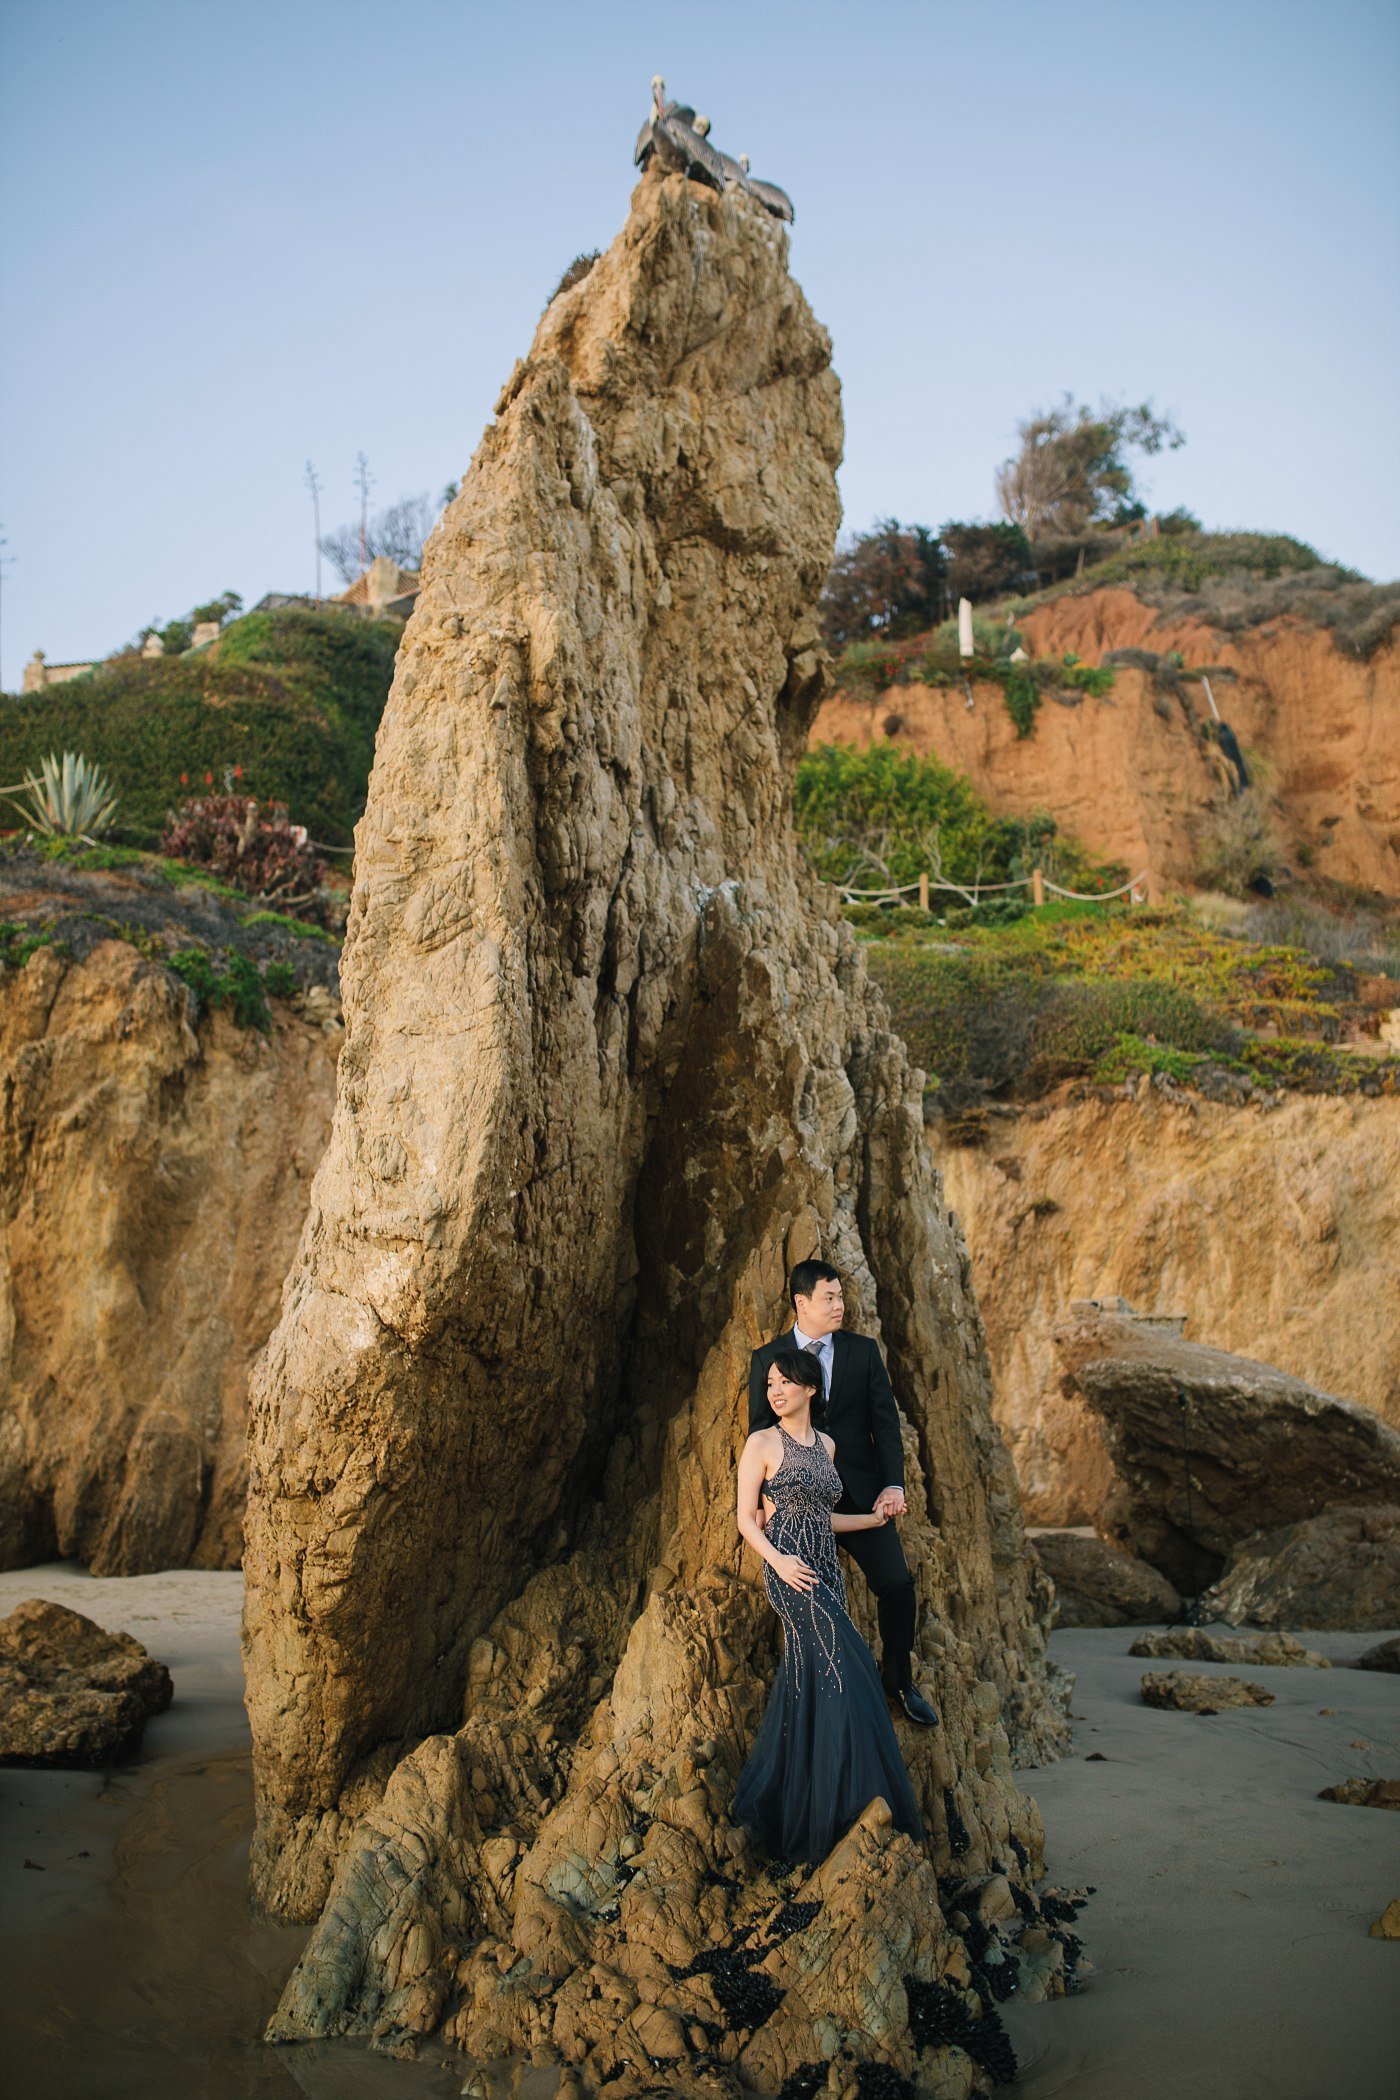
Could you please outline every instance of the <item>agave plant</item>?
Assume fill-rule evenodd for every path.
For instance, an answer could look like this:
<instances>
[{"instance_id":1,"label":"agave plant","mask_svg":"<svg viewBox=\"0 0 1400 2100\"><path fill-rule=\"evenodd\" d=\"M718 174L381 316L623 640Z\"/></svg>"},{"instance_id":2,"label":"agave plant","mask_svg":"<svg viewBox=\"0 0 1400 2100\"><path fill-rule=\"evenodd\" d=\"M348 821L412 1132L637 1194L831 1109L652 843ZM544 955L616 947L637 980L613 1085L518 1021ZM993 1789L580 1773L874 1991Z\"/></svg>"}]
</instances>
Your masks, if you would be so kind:
<instances>
[{"instance_id":1,"label":"agave plant","mask_svg":"<svg viewBox=\"0 0 1400 2100\"><path fill-rule=\"evenodd\" d=\"M77 837L94 844L96 836L109 827L119 800L102 768L80 754L65 752L61 760L52 752L41 761L40 774L28 773L18 790L3 790L31 828L44 834Z\"/></svg>"}]
</instances>

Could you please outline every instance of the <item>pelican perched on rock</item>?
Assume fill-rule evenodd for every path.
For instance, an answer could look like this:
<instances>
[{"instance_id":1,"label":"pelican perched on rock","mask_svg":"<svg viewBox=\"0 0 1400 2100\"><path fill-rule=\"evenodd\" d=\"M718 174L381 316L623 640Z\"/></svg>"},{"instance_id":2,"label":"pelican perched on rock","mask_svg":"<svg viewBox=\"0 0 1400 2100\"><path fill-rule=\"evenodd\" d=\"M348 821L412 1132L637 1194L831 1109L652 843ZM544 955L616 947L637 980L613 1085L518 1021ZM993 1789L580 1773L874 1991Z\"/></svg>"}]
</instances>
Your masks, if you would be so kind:
<instances>
[{"instance_id":1,"label":"pelican perched on rock","mask_svg":"<svg viewBox=\"0 0 1400 2100\"><path fill-rule=\"evenodd\" d=\"M746 171L740 162L716 147L711 147L722 167L726 184L748 191L750 186ZM699 136L709 142L710 120L705 116L696 116L693 127Z\"/></svg>"},{"instance_id":2,"label":"pelican perched on rock","mask_svg":"<svg viewBox=\"0 0 1400 2100\"><path fill-rule=\"evenodd\" d=\"M755 178L749 172L749 158L746 153L738 158L747 190L756 197L772 215L785 222L792 223L795 217L794 207L788 194L778 186Z\"/></svg>"},{"instance_id":3,"label":"pelican perched on rock","mask_svg":"<svg viewBox=\"0 0 1400 2100\"><path fill-rule=\"evenodd\" d=\"M666 100L664 79L658 75L652 79L653 113L638 135L634 156L635 163L645 169L653 157L664 167L723 191L726 179L723 161L698 127L693 107Z\"/></svg>"}]
</instances>

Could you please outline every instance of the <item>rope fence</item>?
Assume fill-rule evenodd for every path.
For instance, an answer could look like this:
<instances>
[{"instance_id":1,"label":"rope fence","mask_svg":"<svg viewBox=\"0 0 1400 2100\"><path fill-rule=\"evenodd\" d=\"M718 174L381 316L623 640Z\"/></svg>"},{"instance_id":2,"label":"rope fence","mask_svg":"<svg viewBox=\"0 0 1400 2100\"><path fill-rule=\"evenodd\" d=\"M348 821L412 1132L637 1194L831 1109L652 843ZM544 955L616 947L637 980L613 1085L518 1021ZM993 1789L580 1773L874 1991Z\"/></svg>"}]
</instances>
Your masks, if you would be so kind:
<instances>
[{"instance_id":1,"label":"rope fence","mask_svg":"<svg viewBox=\"0 0 1400 2100\"><path fill-rule=\"evenodd\" d=\"M1043 905L1045 893L1076 901L1104 902L1127 896L1135 903L1144 901L1147 893L1148 873L1147 869L1112 891L1091 893L1078 892L1055 883L1036 867L1029 875L1008 882L967 886L934 879L926 874L905 885L869 890L838 885L839 895L847 902L897 903L903 897L917 893L921 909L928 910L931 892L954 894L973 907L985 896L1030 888L1034 905Z\"/></svg>"}]
</instances>

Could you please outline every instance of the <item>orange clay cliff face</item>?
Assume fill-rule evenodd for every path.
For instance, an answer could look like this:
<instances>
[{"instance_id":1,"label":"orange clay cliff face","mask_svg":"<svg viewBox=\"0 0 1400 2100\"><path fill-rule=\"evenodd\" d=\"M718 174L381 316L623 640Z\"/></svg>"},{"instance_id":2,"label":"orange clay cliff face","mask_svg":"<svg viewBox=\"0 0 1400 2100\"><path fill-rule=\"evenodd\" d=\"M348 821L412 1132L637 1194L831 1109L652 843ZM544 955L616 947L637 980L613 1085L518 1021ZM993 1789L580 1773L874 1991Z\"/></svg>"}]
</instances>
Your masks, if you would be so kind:
<instances>
[{"instance_id":1,"label":"orange clay cliff face","mask_svg":"<svg viewBox=\"0 0 1400 2100\"><path fill-rule=\"evenodd\" d=\"M1054 661L1069 652L1094 665L1110 650L1130 648L1181 654L1188 669L1209 669L1217 705L1269 789L1283 854L1321 876L1386 897L1400 896L1400 641L1393 637L1365 661L1342 653L1328 631L1286 617L1234 635L1154 609L1122 586L1053 599L1017 622L1031 656ZM1209 711L1202 685L1192 681L1180 697L1161 694L1145 671L1122 665L1110 695L1046 694L1029 737L1019 737L997 686L977 684L970 707L962 689L909 684L871 698L838 690L825 701L813 725L812 742L867 744L885 739L963 770L996 813L1021 816L1045 809L1095 853L1146 874L1154 891L1192 886L1206 838L1231 792L1219 755L1201 733Z\"/></svg>"}]
</instances>

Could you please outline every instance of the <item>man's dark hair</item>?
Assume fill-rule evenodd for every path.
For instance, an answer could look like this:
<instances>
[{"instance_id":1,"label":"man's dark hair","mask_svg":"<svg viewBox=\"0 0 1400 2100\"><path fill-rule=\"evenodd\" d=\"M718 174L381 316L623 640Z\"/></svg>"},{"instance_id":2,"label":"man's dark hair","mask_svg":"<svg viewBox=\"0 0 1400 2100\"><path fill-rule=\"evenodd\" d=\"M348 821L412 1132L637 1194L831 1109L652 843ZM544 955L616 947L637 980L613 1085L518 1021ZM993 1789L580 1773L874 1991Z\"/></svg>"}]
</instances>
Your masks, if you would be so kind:
<instances>
[{"instance_id":1,"label":"man's dark hair","mask_svg":"<svg viewBox=\"0 0 1400 2100\"><path fill-rule=\"evenodd\" d=\"M813 1395L811 1415L814 1426L823 1427L826 1413L824 1383L821 1365L812 1353L802 1350L779 1351L770 1361L769 1369L776 1367L783 1378L806 1387Z\"/></svg>"},{"instance_id":2,"label":"man's dark hair","mask_svg":"<svg viewBox=\"0 0 1400 2100\"><path fill-rule=\"evenodd\" d=\"M811 1297L818 1283L825 1281L840 1283L841 1279L838 1271L830 1264L820 1259L812 1258L799 1263L792 1269L789 1281L789 1290L794 1306L799 1295Z\"/></svg>"}]
</instances>

